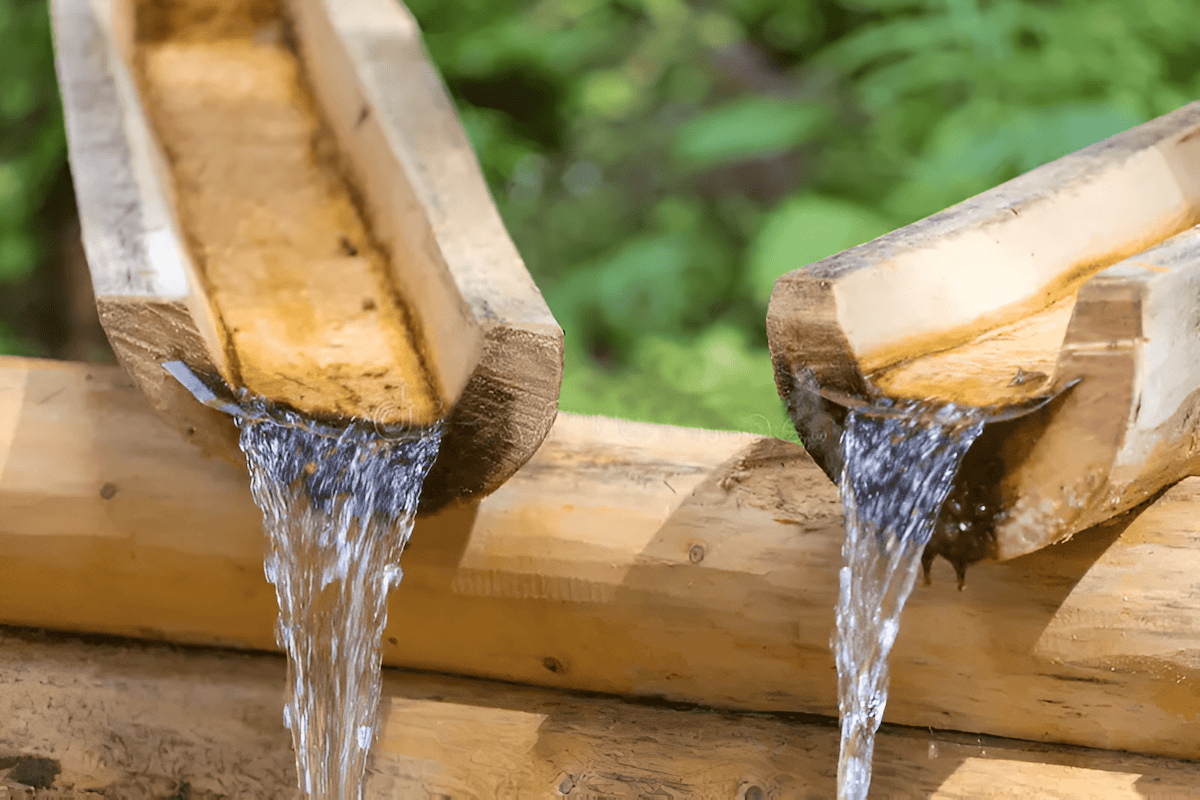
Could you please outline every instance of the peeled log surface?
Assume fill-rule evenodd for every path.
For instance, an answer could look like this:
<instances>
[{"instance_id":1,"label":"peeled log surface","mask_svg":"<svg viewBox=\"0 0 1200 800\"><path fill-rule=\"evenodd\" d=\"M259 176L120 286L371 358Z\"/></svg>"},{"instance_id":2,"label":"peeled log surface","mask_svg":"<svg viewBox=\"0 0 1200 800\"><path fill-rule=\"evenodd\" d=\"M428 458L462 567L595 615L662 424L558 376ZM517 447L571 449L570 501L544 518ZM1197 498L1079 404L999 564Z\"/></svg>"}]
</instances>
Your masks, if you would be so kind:
<instances>
[{"instance_id":1,"label":"peeled log surface","mask_svg":"<svg viewBox=\"0 0 1200 800\"><path fill-rule=\"evenodd\" d=\"M824 798L834 796L838 729L816 721L672 709L481 681L386 670L380 732L366 776L366 798L646 798ZM87 643L10 629L0 633L0 755L19 755L57 759L61 767L58 786L73 785L78 797L176 797L185 783L188 797L294 797L295 775L289 734L282 726L283 661L280 657L147 646L132 642ZM877 739L872 797L955 799L967 797L1131 800L1191 797L1200 781L1200 765L1186 761L886 726Z\"/></svg>"},{"instance_id":2,"label":"peeled log surface","mask_svg":"<svg viewBox=\"0 0 1200 800\"><path fill-rule=\"evenodd\" d=\"M943 212L779 278L772 295L767 327L779 389L816 459L837 479L837 437L846 411L835 403L810 397L805 375L817 386L866 400L882 396L1004 408L1079 383L1044 409L1016 421L991 425L973 448L994 461L981 479L966 467L958 480L998 486L991 555L1005 559L1025 554L1117 515L1200 468L1200 407L1200 226L1200 110L1200 102L1045 165Z\"/></svg>"},{"instance_id":3,"label":"peeled log surface","mask_svg":"<svg viewBox=\"0 0 1200 800\"><path fill-rule=\"evenodd\" d=\"M554 420L562 365L562 335L506 234L449 99L426 58L414 20L392 0L223 3L209 0L158 2L56 0L53 11L72 167L100 318L119 359L159 411L200 448L240 463L233 420L200 405L161 368L165 361L183 360L197 373L329 422L361 418L390 426L448 422L444 453L427 480L422 512L493 490L533 453Z\"/></svg>"},{"instance_id":4,"label":"peeled log surface","mask_svg":"<svg viewBox=\"0 0 1200 800\"><path fill-rule=\"evenodd\" d=\"M720 708L836 715L836 676L829 648L843 530L836 490L799 446L766 438L561 415L544 446L512 479L488 498L419 521L403 561L405 580L391 598L385 663L557 688L695 703ZM153 414L131 380L116 368L2 357L0 364L0 623L273 650L276 600L262 573L263 534L243 473L186 445ZM1022 558L974 566L961 593L948 566L936 566L933 586L917 588L907 606L893 657L888 722L1190 758L1200 757L1200 683L1195 656L1200 650L1200 599L1194 589L1200 558L1200 478L1184 480L1143 511Z\"/></svg>"}]
</instances>

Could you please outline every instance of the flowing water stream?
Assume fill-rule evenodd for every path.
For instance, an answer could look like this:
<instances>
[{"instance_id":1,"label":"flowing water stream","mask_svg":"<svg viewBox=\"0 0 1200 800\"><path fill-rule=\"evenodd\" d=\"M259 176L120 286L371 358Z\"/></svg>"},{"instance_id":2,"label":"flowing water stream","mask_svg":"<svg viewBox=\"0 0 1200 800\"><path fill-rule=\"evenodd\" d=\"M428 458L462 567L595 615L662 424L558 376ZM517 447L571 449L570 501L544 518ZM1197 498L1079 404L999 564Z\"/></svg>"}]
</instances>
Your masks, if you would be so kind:
<instances>
[{"instance_id":1,"label":"flowing water stream","mask_svg":"<svg viewBox=\"0 0 1200 800\"><path fill-rule=\"evenodd\" d=\"M841 746L838 770L838 800L864 800L869 787L875 734L882 720L888 689L888 657L898 634L900 613L914 585L923 553L966 451L983 430L982 411L955 405L899 404L864 412L849 411L842 437L843 463L840 485L846 528L833 646L838 670Z\"/></svg>"},{"instance_id":2,"label":"flowing water stream","mask_svg":"<svg viewBox=\"0 0 1200 800\"><path fill-rule=\"evenodd\" d=\"M399 557L410 534L422 484L439 448L440 427L384 437L369 424L356 423L334 430L285 411L239 415L240 445L247 457L253 497L263 513L268 542L264 572L276 589L280 611L275 638L288 654L288 687L284 722L291 729L301 788L310 799L347 800L360 798L367 757L376 734L376 721L381 689L381 638L386 621L387 593L400 582Z\"/></svg>"}]
</instances>

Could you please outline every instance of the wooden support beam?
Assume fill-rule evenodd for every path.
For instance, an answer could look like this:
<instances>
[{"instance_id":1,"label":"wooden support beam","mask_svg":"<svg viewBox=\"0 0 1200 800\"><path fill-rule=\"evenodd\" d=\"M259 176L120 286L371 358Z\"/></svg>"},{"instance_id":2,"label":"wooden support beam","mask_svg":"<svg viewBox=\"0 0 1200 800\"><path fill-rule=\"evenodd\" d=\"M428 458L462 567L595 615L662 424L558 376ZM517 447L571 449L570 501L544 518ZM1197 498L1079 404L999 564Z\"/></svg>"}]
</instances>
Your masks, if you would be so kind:
<instances>
[{"instance_id":1,"label":"wooden support beam","mask_svg":"<svg viewBox=\"0 0 1200 800\"><path fill-rule=\"evenodd\" d=\"M119 360L159 412L202 449L241 463L232 419L202 406L161 368L164 362L183 360L199 375L336 424L354 418L400 427L446 421L445 450L427 479L422 512L496 489L537 447L556 415L563 354L562 335L503 226L451 102L426 57L416 23L394 0L266 0L257 3L55 0L52 8L72 171L100 318Z\"/></svg>"},{"instance_id":2,"label":"wooden support beam","mask_svg":"<svg viewBox=\"0 0 1200 800\"><path fill-rule=\"evenodd\" d=\"M834 796L838 728L820 721L666 708L481 681L387 670L379 736L366 776L365 797L413 800L517 798L687 798L788 800ZM22 755L55 759L61 770L57 786L74 788L76 800L104 797L167 797L187 783L191 797L290 798L296 782L289 736L282 726L283 661L279 657L28 637L22 630L0 633L0 757ZM1195 762L887 726L877 739L872 798L994 798L1175 800L1194 796L1200 773ZM0 792L11 784L0 768Z\"/></svg>"},{"instance_id":3,"label":"wooden support beam","mask_svg":"<svg viewBox=\"0 0 1200 800\"><path fill-rule=\"evenodd\" d=\"M1196 322L1200 280L1200 184L1200 102L1184 108L1050 163L926 219L782 276L775 285L766 323L778 384L810 450L835 479L845 403L831 402L829 389L863 403L881 396L1005 409L1072 388L1049 405L1018 420L991 424L975 446L978 470L967 461L957 483L995 486L975 546L1002 560L1033 551L1127 510L1200 468L1197 422L1200 417L1200 342Z\"/></svg>"},{"instance_id":4,"label":"wooden support beam","mask_svg":"<svg viewBox=\"0 0 1200 800\"><path fill-rule=\"evenodd\" d=\"M799 447L771 439L562 415L541 450L511 480L487 499L419 521L403 561L405 579L392 598L384 654L389 664L548 686L751 710L836 714L836 679L829 647L843 531L835 488ZM202 458L154 416L126 374L115 368L4 358L0 368L0 622L262 649L274 647L275 596L261 574L262 534L243 474L218 460ZM933 586L917 588L906 609L892 661L892 691L885 719L899 723L1191 758L1200 757L1200 703L1194 654L1200 650L1194 576L1200 573L1200 478L1181 482L1148 509L1028 556L974 567L961 593L947 564L936 565Z\"/></svg>"}]
</instances>

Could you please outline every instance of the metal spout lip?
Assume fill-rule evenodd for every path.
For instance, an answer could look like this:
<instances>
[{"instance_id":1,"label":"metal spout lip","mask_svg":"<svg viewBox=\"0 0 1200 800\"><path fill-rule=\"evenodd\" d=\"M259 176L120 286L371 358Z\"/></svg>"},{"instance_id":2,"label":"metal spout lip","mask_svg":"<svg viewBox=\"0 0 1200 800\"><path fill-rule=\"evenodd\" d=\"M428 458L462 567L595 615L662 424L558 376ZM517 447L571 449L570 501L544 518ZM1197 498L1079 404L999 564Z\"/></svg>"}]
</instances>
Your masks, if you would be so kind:
<instances>
[{"instance_id":1,"label":"metal spout lip","mask_svg":"<svg viewBox=\"0 0 1200 800\"><path fill-rule=\"evenodd\" d=\"M862 416L889 418L899 418L913 415L912 408L906 405L889 405L868 400L835 390L821 387L811 383L801 383L798 388L814 394L827 401ZM1067 382L1053 391L1032 397L1018 403L984 407L984 425L1000 422L1012 421L1036 412L1075 387L1083 380L1080 376Z\"/></svg>"},{"instance_id":2,"label":"metal spout lip","mask_svg":"<svg viewBox=\"0 0 1200 800\"><path fill-rule=\"evenodd\" d=\"M837 479L837 429L848 414L891 414L884 396L957 400L969 405L988 423L961 470L960 485L999 486L998 503L990 502L997 558L1006 560L1039 549L1113 517L1194 471L1200 422L1200 341L1195 337L1200 269L1200 203L1177 187L1196 178L1195 146L1200 128L1200 104L1194 104L1018 177L923 220L781 276L772 289L766 328L777 384L803 442L828 475ZM804 392L803 373L841 392ZM1144 201L1127 205L1112 200L1131 191Z\"/></svg>"},{"instance_id":3,"label":"metal spout lip","mask_svg":"<svg viewBox=\"0 0 1200 800\"><path fill-rule=\"evenodd\" d=\"M954 566L960 590L964 584L967 567L972 563L997 556L996 526L1007 506L1002 484L1009 467L1013 443L1036 441L1053 411L1047 408L1084 382L1078 376L1050 390L1014 403L977 408L971 419L982 423L982 432L972 442L954 477L951 493L937 513L934 531L921 559L927 579L933 559L940 554ZM801 395L789 404L789 411L804 418L794 420L806 448L835 484L840 481L843 467L841 437L845 418L851 411L862 417L881 419L909 419L916 425L934 425L947 403L935 397L924 403L878 395L871 399L819 385L810 370L797 375L794 385ZM817 431L835 424L840 435L805 439L803 431Z\"/></svg>"},{"instance_id":4,"label":"metal spout lip","mask_svg":"<svg viewBox=\"0 0 1200 800\"><path fill-rule=\"evenodd\" d=\"M229 396L223 397L207 382L202 379L184 362L179 360L162 363L162 367L186 389L191 393L196 400L205 406L236 417L245 416L245 411Z\"/></svg>"},{"instance_id":5,"label":"metal spout lip","mask_svg":"<svg viewBox=\"0 0 1200 800\"><path fill-rule=\"evenodd\" d=\"M207 381L200 377L182 360L162 363L163 368L170 374L203 405L234 417L240 426L243 421L270 421L280 425L301 428L313 434L331 438L340 437L349 430L370 429L381 439L395 442L418 437L423 433L445 427L442 420L431 425L411 427L377 422L373 420L354 418L333 422L312 419L285 407L262 399L242 388L239 396L221 380Z\"/></svg>"},{"instance_id":6,"label":"metal spout lip","mask_svg":"<svg viewBox=\"0 0 1200 800\"><path fill-rule=\"evenodd\" d=\"M810 368L794 374L788 401L788 410L804 447L833 482L839 482L842 468L841 439L846 415L851 411L862 416L892 418L935 413L936 407L914 411L913 404L881 396L869 398L859 394L820 386ZM1082 378L1077 377L1063 383L1052 390L1015 403L982 408L985 432L1003 423L1015 423L1019 426L1032 422L1032 416L1063 397L1082 383Z\"/></svg>"}]
</instances>

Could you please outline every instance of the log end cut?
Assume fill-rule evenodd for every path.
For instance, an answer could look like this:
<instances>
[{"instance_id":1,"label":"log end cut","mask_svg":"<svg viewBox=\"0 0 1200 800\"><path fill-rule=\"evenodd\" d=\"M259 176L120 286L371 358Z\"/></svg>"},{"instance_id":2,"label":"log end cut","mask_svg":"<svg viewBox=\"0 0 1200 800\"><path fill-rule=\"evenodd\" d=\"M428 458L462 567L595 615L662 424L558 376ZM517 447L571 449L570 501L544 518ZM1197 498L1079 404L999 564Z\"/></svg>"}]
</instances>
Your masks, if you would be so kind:
<instances>
[{"instance_id":1,"label":"log end cut","mask_svg":"<svg viewBox=\"0 0 1200 800\"><path fill-rule=\"evenodd\" d=\"M1053 162L926 219L783 276L773 291L766 326L779 387L805 444L833 479L840 472L839 436L846 409L886 398L949 402L984 408L992 422L973 447L958 478L959 488L975 480L993 508L976 555L1010 558L1050 544L1120 513L1196 469L1196 404L1200 381L1200 340L1195 333L1200 307L1200 153L1200 103L1192 105Z\"/></svg>"},{"instance_id":2,"label":"log end cut","mask_svg":"<svg viewBox=\"0 0 1200 800\"><path fill-rule=\"evenodd\" d=\"M72 166L88 257L102 322L120 361L160 412L204 451L240 461L232 419L196 403L162 366L180 360L204 380L331 424L360 419L387 428L446 425L441 455L426 485L423 513L494 490L534 453L554 420L562 371L563 336L504 229L448 97L428 64L416 25L401 7L386 0L341 4L324 0L214 4L208 0L150 3L55 0L55 31Z\"/></svg>"}]
</instances>

